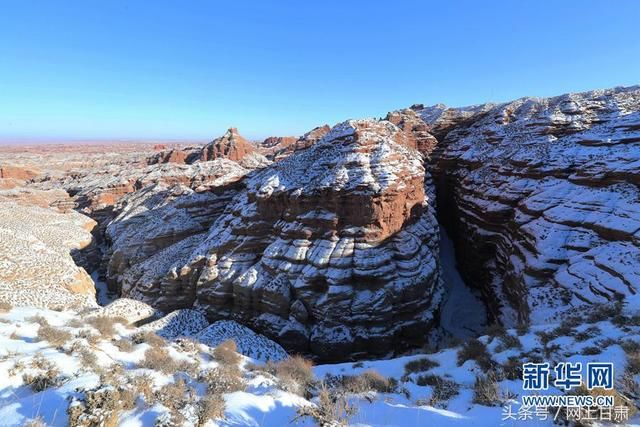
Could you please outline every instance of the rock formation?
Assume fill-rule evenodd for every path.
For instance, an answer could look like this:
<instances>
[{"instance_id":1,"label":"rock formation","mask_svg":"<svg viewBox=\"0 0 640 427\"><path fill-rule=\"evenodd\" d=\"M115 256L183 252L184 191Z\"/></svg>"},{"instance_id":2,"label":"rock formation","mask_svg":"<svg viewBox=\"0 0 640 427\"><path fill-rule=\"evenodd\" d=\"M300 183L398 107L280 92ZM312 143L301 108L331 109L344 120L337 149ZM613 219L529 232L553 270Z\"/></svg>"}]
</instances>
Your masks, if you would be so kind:
<instances>
[{"instance_id":1,"label":"rock formation","mask_svg":"<svg viewBox=\"0 0 640 427\"><path fill-rule=\"evenodd\" d=\"M440 213L456 243L459 265L469 282L480 286L495 318L507 323L547 321L593 304L622 299L638 292L640 268L640 173L640 87L602 90L543 99L525 98L499 105L490 104L462 109L447 109L440 106L415 109L434 134L439 135L440 145L433 154L432 167L436 183Z\"/></svg>"},{"instance_id":2,"label":"rock formation","mask_svg":"<svg viewBox=\"0 0 640 427\"><path fill-rule=\"evenodd\" d=\"M148 287L138 280L131 286L123 286L123 293L169 309L187 306L189 301L206 312L211 320L231 318L251 326L292 350L314 354L321 359L333 360L370 354L381 355L423 342L440 298L440 274L437 261L438 233L433 209L424 193L424 170L420 154L411 148L406 134L389 122L365 120L341 123L314 145L266 168L250 174L245 180L246 189L238 193L206 232L180 242L180 253L160 254L161 259L178 261L161 269L170 273Z\"/></svg>"},{"instance_id":3,"label":"rock formation","mask_svg":"<svg viewBox=\"0 0 640 427\"><path fill-rule=\"evenodd\" d=\"M74 262L72 253L87 248L92 242L91 230L96 225L93 220L73 211L63 213L56 209L47 207L49 201L61 195L33 190L8 190L0 192L0 301L20 306L24 305L48 308L78 309L95 304L94 296L95 292L94 283L85 270Z\"/></svg>"},{"instance_id":4,"label":"rock formation","mask_svg":"<svg viewBox=\"0 0 640 427\"><path fill-rule=\"evenodd\" d=\"M223 136L214 140L205 146L201 151L199 158L202 161L207 161L220 158L224 158L235 161L239 161L249 154L254 153L256 150L254 146L239 134L237 128L230 128Z\"/></svg>"}]
</instances>

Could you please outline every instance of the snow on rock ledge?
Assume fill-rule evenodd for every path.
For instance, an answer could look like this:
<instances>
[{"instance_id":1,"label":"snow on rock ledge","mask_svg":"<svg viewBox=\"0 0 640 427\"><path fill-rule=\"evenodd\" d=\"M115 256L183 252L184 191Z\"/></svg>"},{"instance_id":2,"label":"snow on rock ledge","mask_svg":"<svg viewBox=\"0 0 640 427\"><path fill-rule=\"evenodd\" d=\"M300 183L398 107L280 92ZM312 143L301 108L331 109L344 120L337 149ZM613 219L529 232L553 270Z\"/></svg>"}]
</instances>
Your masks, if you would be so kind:
<instances>
[{"instance_id":1,"label":"snow on rock ledge","mask_svg":"<svg viewBox=\"0 0 640 427\"><path fill-rule=\"evenodd\" d=\"M234 321L226 320L222 320L213 323L200 332L196 337L197 340L210 347L215 347L223 342L231 339L236 343L238 352L253 359L265 362L268 361L277 361L286 359L288 356L287 352L279 345L271 340Z\"/></svg>"},{"instance_id":2,"label":"snow on rock ledge","mask_svg":"<svg viewBox=\"0 0 640 427\"><path fill-rule=\"evenodd\" d=\"M595 91L548 98L526 98L498 105L487 104L463 109L429 108L416 110L441 141L433 156L433 173L438 186L438 202L462 260L463 275L479 282L495 316L510 324L529 321L536 323L552 321L572 310L583 310L589 305L633 296L638 293L640 225L640 86Z\"/></svg>"},{"instance_id":3,"label":"snow on rock ledge","mask_svg":"<svg viewBox=\"0 0 640 427\"><path fill-rule=\"evenodd\" d=\"M276 340L289 350L314 354L320 359L335 360L369 354L382 355L423 342L440 298L440 274L437 262L438 232L433 209L424 190L424 170L420 153L412 148L406 134L388 121L361 120L344 122L334 127L321 141L247 177L247 190L238 194L220 217L212 225L205 240L196 248L187 262L164 282L175 288L197 286L196 304L212 319L235 319Z\"/></svg>"}]
</instances>

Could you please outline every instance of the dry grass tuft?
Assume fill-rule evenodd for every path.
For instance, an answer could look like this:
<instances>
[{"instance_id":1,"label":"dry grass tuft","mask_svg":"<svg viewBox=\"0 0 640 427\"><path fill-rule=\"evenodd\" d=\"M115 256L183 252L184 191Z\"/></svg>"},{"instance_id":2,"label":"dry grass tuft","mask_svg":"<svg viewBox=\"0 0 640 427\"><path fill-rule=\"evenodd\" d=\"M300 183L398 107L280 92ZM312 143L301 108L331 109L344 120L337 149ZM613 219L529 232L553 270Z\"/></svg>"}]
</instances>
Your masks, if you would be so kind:
<instances>
[{"instance_id":1,"label":"dry grass tuft","mask_svg":"<svg viewBox=\"0 0 640 427\"><path fill-rule=\"evenodd\" d=\"M348 425L348 420L357 412L357 408L349 403L344 393L329 389L323 382L318 390L317 403L310 405L306 405L299 407L294 421L300 418L311 417L318 426L344 426Z\"/></svg>"},{"instance_id":2,"label":"dry grass tuft","mask_svg":"<svg viewBox=\"0 0 640 427\"><path fill-rule=\"evenodd\" d=\"M207 370L201 373L200 377L200 381L207 384L209 392L215 394L231 393L237 391L243 391L247 388L241 372L235 365L221 365L215 368Z\"/></svg>"},{"instance_id":3,"label":"dry grass tuft","mask_svg":"<svg viewBox=\"0 0 640 427\"><path fill-rule=\"evenodd\" d=\"M48 324L41 325L38 330L37 336L40 341L45 341L49 342L52 346L60 348L68 342L72 338L72 334L62 329L52 326Z\"/></svg>"},{"instance_id":4,"label":"dry grass tuft","mask_svg":"<svg viewBox=\"0 0 640 427\"><path fill-rule=\"evenodd\" d=\"M342 380L343 386L347 392L360 394L361 393L373 392L386 393L393 393L397 386L397 381L392 378L388 378L383 376L375 370L368 370L359 375L353 376L344 376Z\"/></svg>"},{"instance_id":5,"label":"dry grass tuft","mask_svg":"<svg viewBox=\"0 0 640 427\"><path fill-rule=\"evenodd\" d=\"M138 332L131 336L131 340L136 344L140 344L145 343L153 347L161 347L167 344L166 340L155 333L151 331L144 331L142 332Z\"/></svg>"},{"instance_id":6,"label":"dry grass tuft","mask_svg":"<svg viewBox=\"0 0 640 427\"><path fill-rule=\"evenodd\" d=\"M22 378L24 383L30 387L36 393L51 387L55 387L61 384L60 372L56 365L44 358L41 354L37 354L31 362L31 367L38 372L34 373L25 373Z\"/></svg>"},{"instance_id":7,"label":"dry grass tuft","mask_svg":"<svg viewBox=\"0 0 640 427\"><path fill-rule=\"evenodd\" d=\"M280 381L280 383L284 390L295 393L302 396L308 396L310 386L314 383L313 364L311 361L305 359L301 356L296 355L288 358L275 364L275 375Z\"/></svg>"},{"instance_id":8,"label":"dry grass tuft","mask_svg":"<svg viewBox=\"0 0 640 427\"><path fill-rule=\"evenodd\" d=\"M463 344L462 348L458 351L457 358L457 362L458 366L462 366L467 360L475 360L478 365L486 372L492 368L494 364L485 345L480 341L476 339L473 339Z\"/></svg>"},{"instance_id":9,"label":"dry grass tuft","mask_svg":"<svg viewBox=\"0 0 640 427\"><path fill-rule=\"evenodd\" d=\"M14 307L8 302L3 301L1 302L0 303L0 313L5 313L10 311Z\"/></svg>"},{"instance_id":10,"label":"dry grass tuft","mask_svg":"<svg viewBox=\"0 0 640 427\"><path fill-rule=\"evenodd\" d=\"M198 419L197 426L203 426L210 420L219 419L223 419L226 404L224 398L219 394L209 393L199 401Z\"/></svg>"},{"instance_id":11,"label":"dry grass tuft","mask_svg":"<svg viewBox=\"0 0 640 427\"><path fill-rule=\"evenodd\" d=\"M448 401L459 393L459 385L454 381L435 375L424 375L418 377L416 380L416 384L420 386L430 386L433 390L432 394L429 399L422 403L421 404L437 407L444 407Z\"/></svg>"},{"instance_id":12,"label":"dry grass tuft","mask_svg":"<svg viewBox=\"0 0 640 427\"><path fill-rule=\"evenodd\" d=\"M495 373L490 372L486 375L477 376L474 384L473 395L473 402L485 406L499 406L502 402L498 383Z\"/></svg>"},{"instance_id":13,"label":"dry grass tuft","mask_svg":"<svg viewBox=\"0 0 640 427\"><path fill-rule=\"evenodd\" d=\"M89 324L99 331L102 336L107 337L111 337L116 333L115 328L115 324L119 324L118 323L126 325L128 324L127 320L122 317L114 317L101 315L88 318L87 321Z\"/></svg>"},{"instance_id":14,"label":"dry grass tuft","mask_svg":"<svg viewBox=\"0 0 640 427\"><path fill-rule=\"evenodd\" d=\"M140 363L140 367L159 371L167 374L171 374L178 371L178 364L169 354L167 349L160 347L151 347L145 351L144 360Z\"/></svg>"},{"instance_id":15,"label":"dry grass tuft","mask_svg":"<svg viewBox=\"0 0 640 427\"><path fill-rule=\"evenodd\" d=\"M234 340L230 339L221 343L213 349L213 354L216 360L223 364L231 365L233 364L237 364L241 361L242 357L238 354L237 350L237 346Z\"/></svg>"},{"instance_id":16,"label":"dry grass tuft","mask_svg":"<svg viewBox=\"0 0 640 427\"><path fill-rule=\"evenodd\" d=\"M128 353L133 351L133 343L130 341L126 339L125 340L124 338L113 341L113 343L119 350L119 351Z\"/></svg>"},{"instance_id":17,"label":"dry grass tuft","mask_svg":"<svg viewBox=\"0 0 640 427\"><path fill-rule=\"evenodd\" d=\"M413 373L424 372L439 366L439 363L425 357L423 358L417 359L409 362L404 366L404 370L406 375Z\"/></svg>"}]
</instances>

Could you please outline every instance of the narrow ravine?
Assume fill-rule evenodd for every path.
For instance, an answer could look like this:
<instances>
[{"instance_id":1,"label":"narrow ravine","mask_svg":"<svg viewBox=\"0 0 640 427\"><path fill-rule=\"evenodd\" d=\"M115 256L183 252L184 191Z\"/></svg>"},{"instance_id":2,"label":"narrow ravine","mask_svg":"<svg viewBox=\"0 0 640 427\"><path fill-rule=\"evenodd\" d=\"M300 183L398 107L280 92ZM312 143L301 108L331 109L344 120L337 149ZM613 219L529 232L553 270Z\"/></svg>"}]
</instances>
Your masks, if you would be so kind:
<instances>
[{"instance_id":1,"label":"narrow ravine","mask_svg":"<svg viewBox=\"0 0 640 427\"><path fill-rule=\"evenodd\" d=\"M441 325L443 329L454 337L463 339L480 335L485 329L487 325L487 315L485 307L478 293L467 286L460 275L457 269L454 245L444 228L440 226L440 259L443 272L443 279L446 292L445 300L441 308Z\"/></svg>"}]
</instances>

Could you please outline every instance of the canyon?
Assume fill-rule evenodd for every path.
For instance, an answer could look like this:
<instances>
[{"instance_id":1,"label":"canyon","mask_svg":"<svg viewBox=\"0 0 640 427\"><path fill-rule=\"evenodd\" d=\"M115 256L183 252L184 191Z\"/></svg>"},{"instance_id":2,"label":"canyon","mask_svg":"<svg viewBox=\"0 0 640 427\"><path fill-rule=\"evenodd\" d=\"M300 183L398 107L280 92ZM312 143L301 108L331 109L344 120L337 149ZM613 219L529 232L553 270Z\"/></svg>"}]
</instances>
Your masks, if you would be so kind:
<instances>
[{"instance_id":1,"label":"canyon","mask_svg":"<svg viewBox=\"0 0 640 427\"><path fill-rule=\"evenodd\" d=\"M105 147L92 153L0 151L1 230L28 229L28 236L16 235L22 243L7 243L0 261L11 274L0 277L0 300L19 305L48 305L47 298L20 298L17 289L52 289L30 275L36 251L53 251L64 260L36 263L68 268L51 276L63 288L50 303L81 307L92 292L90 273L103 278L112 294L140 301L163 313L192 308L205 316L208 322L235 321L273 340L289 352L306 354L322 362L387 357L439 342L452 331L451 305L451 264L467 287L464 299L482 314L473 321L506 326L542 325L603 304L634 303L640 276L640 172L640 87L627 87L459 108L416 105L389 113L382 119L348 120L331 127L322 125L299 137L272 137L260 142L248 141L234 128L207 144L177 144L171 147L140 146L121 150ZM71 228L74 239L55 249L60 238L39 234L38 220ZM442 262L440 235L446 231L456 258ZM449 331L440 323L446 317Z\"/></svg>"}]
</instances>

